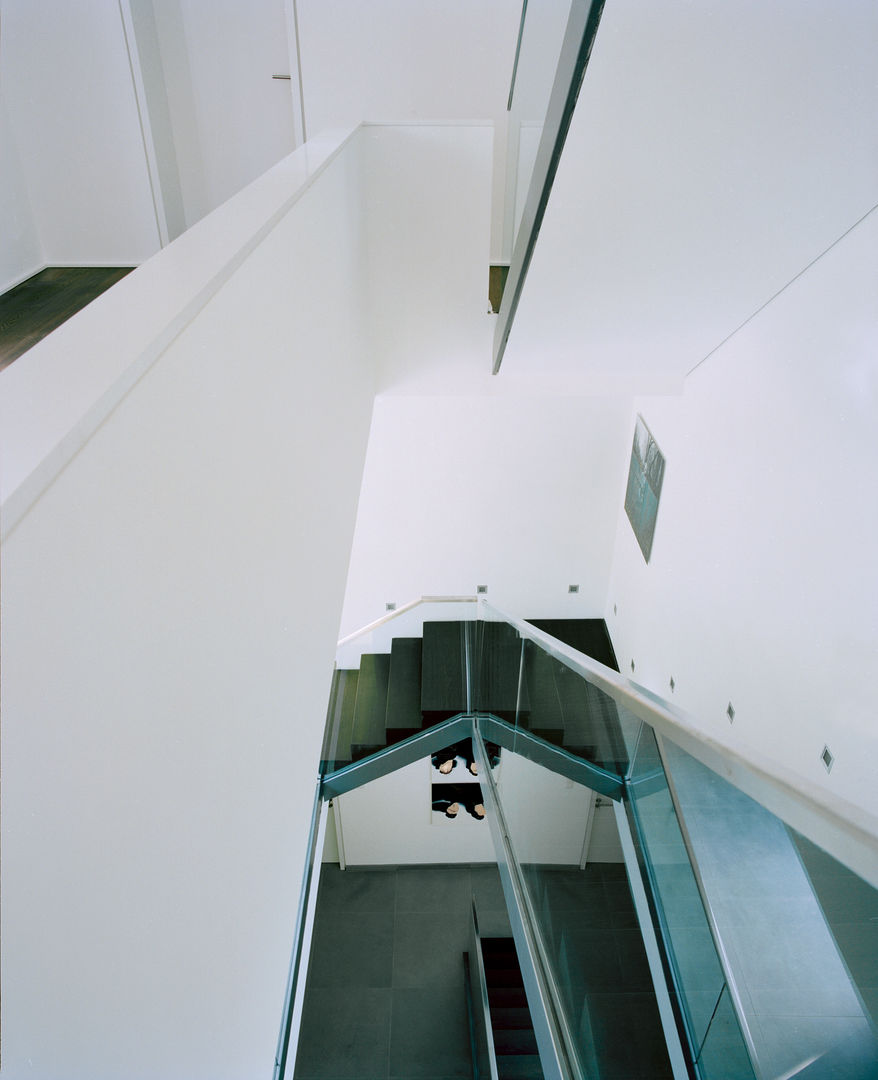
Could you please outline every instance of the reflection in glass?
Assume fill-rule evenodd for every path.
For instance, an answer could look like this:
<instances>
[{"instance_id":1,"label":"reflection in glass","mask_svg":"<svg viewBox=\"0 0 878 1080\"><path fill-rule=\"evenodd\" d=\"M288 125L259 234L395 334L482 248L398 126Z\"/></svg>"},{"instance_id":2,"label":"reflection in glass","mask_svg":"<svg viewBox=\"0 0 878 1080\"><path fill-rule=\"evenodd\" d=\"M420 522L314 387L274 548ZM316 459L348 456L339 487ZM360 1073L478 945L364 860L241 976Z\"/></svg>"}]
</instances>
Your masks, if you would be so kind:
<instances>
[{"instance_id":1,"label":"reflection in glass","mask_svg":"<svg viewBox=\"0 0 878 1080\"><path fill-rule=\"evenodd\" d=\"M585 849L593 806L592 792L519 755L504 752L498 793L515 857L521 870L546 962L559 991L560 1003L585 1076L628 1075L670 1078L671 1074L647 962L623 863L585 864Z\"/></svg>"}]
</instances>

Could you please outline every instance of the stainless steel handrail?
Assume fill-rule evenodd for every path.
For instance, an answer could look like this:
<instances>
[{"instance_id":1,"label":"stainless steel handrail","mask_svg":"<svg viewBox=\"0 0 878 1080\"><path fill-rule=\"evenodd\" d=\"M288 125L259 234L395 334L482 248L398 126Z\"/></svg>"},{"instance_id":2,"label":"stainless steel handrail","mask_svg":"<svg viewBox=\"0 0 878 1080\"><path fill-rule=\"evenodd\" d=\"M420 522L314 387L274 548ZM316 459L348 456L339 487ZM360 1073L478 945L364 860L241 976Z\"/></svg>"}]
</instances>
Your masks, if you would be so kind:
<instances>
[{"instance_id":1,"label":"stainless steel handrail","mask_svg":"<svg viewBox=\"0 0 878 1080\"><path fill-rule=\"evenodd\" d=\"M472 903L472 927L475 946L475 961L476 975L480 993L479 1002L484 1030L486 1036L487 1052L491 1080L498 1080L498 1070L495 1047L493 1042L492 1033L493 1027L491 1017L487 983L480 943L480 933L476 901L473 896Z\"/></svg>"},{"instance_id":2,"label":"stainless steel handrail","mask_svg":"<svg viewBox=\"0 0 878 1080\"><path fill-rule=\"evenodd\" d=\"M814 790L804 777L753 748L743 748L705 731L692 716L614 670L561 642L526 622L501 610L479 597L480 610L492 613L558 660L580 674L635 716L647 722L661 735L674 742L698 760L824 849L878 889L878 817L843 798Z\"/></svg>"},{"instance_id":3,"label":"stainless steel handrail","mask_svg":"<svg viewBox=\"0 0 878 1080\"><path fill-rule=\"evenodd\" d=\"M498 865L526 990L544 1074L547 1080L584 1080L574 1037L570 1029L560 992L551 971L544 961L547 951L540 937L539 926L511 842L505 817L487 753L476 718L473 729L472 743L479 769L482 793L498 859Z\"/></svg>"},{"instance_id":4,"label":"stainless steel handrail","mask_svg":"<svg viewBox=\"0 0 878 1080\"><path fill-rule=\"evenodd\" d=\"M306 854L306 864L301 886L294 932L293 947L273 1073L274 1080L284 1080L289 1054L295 1009L296 994L299 989L299 982L303 966L306 925L309 911L308 902L312 889L314 865L320 840L321 807L323 802L321 783L317 780Z\"/></svg>"},{"instance_id":5,"label":"stainless steel handrail","mask_svg":"<svg viewBox=\"0 0 878 1080\"><path fill-rule=\"evenodd\" d=\"M476 603L478 596L451 596L422 596L406 603L388 612L383 616L338 640L337 647L341 647L393 620L422 604L433 603Z\"/></svg>"}]
</instances>

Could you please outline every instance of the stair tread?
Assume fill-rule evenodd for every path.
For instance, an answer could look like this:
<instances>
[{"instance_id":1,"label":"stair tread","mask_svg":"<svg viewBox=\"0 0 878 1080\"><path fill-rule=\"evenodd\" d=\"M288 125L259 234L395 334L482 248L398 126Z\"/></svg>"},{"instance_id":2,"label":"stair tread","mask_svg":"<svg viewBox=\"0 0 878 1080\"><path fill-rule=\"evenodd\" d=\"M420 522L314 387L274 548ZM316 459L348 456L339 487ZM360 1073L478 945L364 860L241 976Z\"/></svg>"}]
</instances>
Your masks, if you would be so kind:
<instances>
[{"instance_id":1,"label":"stair tread","mask_svg":"<svg viewBox=\"0 0 878 1080\"><path fill-rule=\"evenodd\" d=\"M491 1025L495 1030L504 1029L518 1029L533 1027L529 1008L525 1005L509 1006L499 1006L491 1005Z\"/></svg>"},{"instance_id":2,"label":"stair tread","mask_svg":"<svg viewBox=\"0 0 878 1080\"><path fill-rule=\"evenodd\" d=\"M493 1029L493 1036L496 1053L498 1057L502 1055L525 1055L538 1053L536 1038L532 1026L526 1028L510 1029Z\"/></svg>"},{"instance_id":3,"label":"stair tread","mask_svg":"<svg viewBox=\"0 0 878 1080\"><path fill-rule=\"evenodd\" d=\"M467 703L465 678L464 623L457 621L425 622L423 629L421 707L425 722L434 723L466 711Z\"/></svg>"},{"instance_id":4,"label":"stair tread","mask_svg":"<svg viewBox=\"0 0 878 1080\"><path fill-rule=\"evenodd\" d=\"M544 1075L539 1056L535 1054L524 1054L520 1055L497 1055L497 1066L499 1080L543 1080Z\"/></svg>"},{"instance_id":5,"label":"stair tread","mask_svg":"<svg viewBox=\"0 0 878 1080\"><path fill-rule=\"evenodd\" d=\"M522 1007L527 1006L527 998L523 986L518 987L500 986L493 987L489 985L488 990L489 1003L492 1009L496 1006L501 1008Z\"/></svg>"},{"instance_id":6,"label":"stair tread","mask_svg":"<svg viewBox=\"0 0 878 1080\"><path fill-rule=\"evenodd\" d=\"M351 737L359 671L355 669L337 669L334 673L330 698L322 758L325 768L334 769L351 761Z\"/></svg>"},{"instance_id":7,"label":"stair tread","mask_svg":"<svg viewBox=\"0 0 878 1080\"><path fill-rule=\"evenodd\" d=\"M529 709L526 686L519 687L522 645L520 636L513 626L502 622L478 622L475 629L476 702L478 707L509 721L514 721L517 711L528 713Z\"/></svg>"},{"instance_id":8,"label":"stair tread","mask_svg":"<svg viewBox=\"0 0 878 1080\"><path fill-rule=\"evenodd\" d=\"M361 659L351 742L352 750L356 747L376 747L385 745L385 723L390 662L390 654L364 654Z\"/></svg>"},{"instance_id":9,"label":"stair tread","mask_svg":"<svg viewBox=\"0 0 878 1080\"><path fill-rule=\"evenodd\" d=\"M421 698L422 666L422 642L420 638L395 638L392 643L386 714L386 725L388 729L392 728L419 729L422 725Z\"/></svg>"}]
</instances>

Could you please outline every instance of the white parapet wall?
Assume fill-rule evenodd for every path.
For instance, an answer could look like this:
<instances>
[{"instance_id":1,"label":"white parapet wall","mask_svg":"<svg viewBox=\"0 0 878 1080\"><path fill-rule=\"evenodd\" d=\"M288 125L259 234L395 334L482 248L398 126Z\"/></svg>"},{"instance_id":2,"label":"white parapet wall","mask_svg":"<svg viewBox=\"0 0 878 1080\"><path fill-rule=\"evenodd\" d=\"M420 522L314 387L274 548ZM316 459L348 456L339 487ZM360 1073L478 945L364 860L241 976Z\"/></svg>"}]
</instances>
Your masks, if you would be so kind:
<instances>
[{"instance_id":1,"label":"white parapet wall","mask_svg":"<svg viewBox=\"0 0 878 1080\"><path fill-rule=\"evenodd\" d=\"M375 177L405 169L405 231L440 214L447 227L436 252L451 283L461 280L449 261L488 263L491 128L439 126L353 129L312 140L170 244L0 374L2 531L2 1031L5 1077L267 1077L273 1064L374 396L382 378L373 279L376 265L396 273L402 303L420 292L403 235L373 227ZM452 174L464 169L474 198L461 215L457 194L432 167L438 152ZM470 311L480 303L482 272L469 272ZM421 328L413 325L398 347L417 350Z\"/></svg>"},{"instance_id":2,"label":"white parapet wall","mask_svg":"<svg viewBox=\"0 0 878 1080\"><path fill-rule=\"evenodd\" d=\"M267 1077L272 1067L374 389L362 318L363 259L357 134L329 138L296 152L3 372L2 885L3 1073L10 1077Z\"/></svg>"}]
</instances>

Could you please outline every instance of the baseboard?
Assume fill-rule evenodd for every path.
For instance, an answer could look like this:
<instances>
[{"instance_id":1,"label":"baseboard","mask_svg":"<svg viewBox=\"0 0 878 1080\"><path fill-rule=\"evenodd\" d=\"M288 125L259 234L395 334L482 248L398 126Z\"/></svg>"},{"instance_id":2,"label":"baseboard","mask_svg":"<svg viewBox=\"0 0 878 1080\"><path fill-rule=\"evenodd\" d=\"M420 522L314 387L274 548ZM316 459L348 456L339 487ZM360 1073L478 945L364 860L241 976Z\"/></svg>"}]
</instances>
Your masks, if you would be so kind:
<instances>
[{"instance_id":1,"label":"baseboard","mask_svg":"<svg viewBox=\"0 0 878 1080\"><path fill-rule=\"evenodd\" d=\"M44 262L36 265L19 276L10 280L8 283L4 283L0 290L0 295L4 294L48 267L48 263Z\"/></svg>"}]
</instances>

